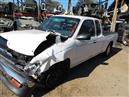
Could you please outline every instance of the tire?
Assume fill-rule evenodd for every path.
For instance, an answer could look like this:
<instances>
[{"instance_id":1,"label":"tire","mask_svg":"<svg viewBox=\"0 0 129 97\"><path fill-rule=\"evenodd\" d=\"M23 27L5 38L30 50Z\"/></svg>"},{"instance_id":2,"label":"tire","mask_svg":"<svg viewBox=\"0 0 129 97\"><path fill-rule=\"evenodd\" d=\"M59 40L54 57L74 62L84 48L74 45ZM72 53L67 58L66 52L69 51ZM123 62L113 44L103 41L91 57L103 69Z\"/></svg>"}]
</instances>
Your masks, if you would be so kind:
<instances>
[{"instance_id":1,"label":"tire","mask_svg":"<svg viewBox=\"0 0 129 97\"><path fill-rule=\"evenodd\" d=\"M33 89L30 88L30 91L29 91L24 95L18 97L33 97L35 96L31 93L33 93Z\"/></svg>"},{"instance_id":2,"label":"tire","mask_svg":"<svg viewBox=\"0 0 129 97\"><path fill-rule=\"evenodd\" d=\"M61 63L51 68L50 69L45 80L45 82L46 88L51 89L53 89L63 82L63 80L66 76L68 74L69 68L68 64L63 64L62 66L62 61Z\"/></svg>"},{"instance_id":3,"label":"tire","mask_svg":"<svg viewBox=\"0 0 129 97\"><path fill-rule=\"evenodd\" d=\"M109 56L111 54L112 48L112 44L110 43L107 47L105 53L104 51L104 56Z\"/></svg>"}]
</instances>

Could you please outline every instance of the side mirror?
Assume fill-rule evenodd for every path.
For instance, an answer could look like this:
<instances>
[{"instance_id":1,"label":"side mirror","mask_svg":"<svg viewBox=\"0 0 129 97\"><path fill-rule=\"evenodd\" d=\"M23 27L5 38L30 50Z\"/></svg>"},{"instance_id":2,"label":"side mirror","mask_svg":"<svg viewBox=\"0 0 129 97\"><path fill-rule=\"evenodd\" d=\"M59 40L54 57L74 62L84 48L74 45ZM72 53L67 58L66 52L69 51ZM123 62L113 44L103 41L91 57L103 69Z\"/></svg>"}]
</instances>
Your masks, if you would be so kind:
<instances>
[{"instance_id":1,"label":"side mirror","mask_svg":"<svg viewBox=\"0 0 129 97\"><path fill-rule=\"evenodd\" d=\"M88 35L78 35L77 38L79 40L90 40L91 37L90 34L86 34Z\"/></svg>"}]
</instances>

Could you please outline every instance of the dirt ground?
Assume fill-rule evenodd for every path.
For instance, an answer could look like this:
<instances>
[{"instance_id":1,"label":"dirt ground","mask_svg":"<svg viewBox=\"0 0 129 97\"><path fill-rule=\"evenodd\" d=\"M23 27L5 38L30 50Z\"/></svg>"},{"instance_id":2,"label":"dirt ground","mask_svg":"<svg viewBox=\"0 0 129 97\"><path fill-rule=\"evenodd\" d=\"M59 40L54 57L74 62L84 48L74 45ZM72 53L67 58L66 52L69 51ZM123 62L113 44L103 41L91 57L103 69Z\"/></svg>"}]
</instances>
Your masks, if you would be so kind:
<instances>
[{"instance_id":1,"label":"dirt ground","mask_svg":"<svg viewBox=\"0 0 129 97\"><path fill-rule=\"evenodd\" d=\"M117 45L114 49L113 47L113 51L110 57L106 58L105 58L100 55L97 56L87 61L72 69L68 77L64 82L64 83L60 85L54 89L50 91L46 91L45 89L36 89L34 93L33 94L34 96L32 97L77 97L96 96L103 96L107 97L112 96L112 97L117 96L125 97L129 97L129 74L128 76L129 70L129 47L126 47L122 45ZM1 82L0 83L0 97L17 97L13 94L3 86Z\"/></svg>"}]
</instances>

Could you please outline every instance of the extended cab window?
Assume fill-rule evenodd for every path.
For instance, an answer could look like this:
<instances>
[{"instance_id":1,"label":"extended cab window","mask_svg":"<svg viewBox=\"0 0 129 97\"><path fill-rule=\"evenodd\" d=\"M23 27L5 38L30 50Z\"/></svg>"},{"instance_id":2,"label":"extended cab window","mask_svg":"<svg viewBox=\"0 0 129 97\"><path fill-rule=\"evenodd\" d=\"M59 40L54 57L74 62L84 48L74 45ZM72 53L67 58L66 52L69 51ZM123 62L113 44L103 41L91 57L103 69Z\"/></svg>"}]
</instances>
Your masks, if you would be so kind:
<instances>
[{"instance_id":1,"label":"extended cab window","mask_svg":"<svg viewBox=\"0 0 129 97\"><path fill-rule=\"evenodd\" d=\"M96 26L96 32L97 36L101 34L100 22L96 20L95 22Z\"/></svg>"},{"instance_id":2,"label":"extended cab window","mask_svg":"<svg viewBox=\"0 0 129 97\"><path fill-rule=\"evenodd\" d=\"M95 36L95 28L93 20L85 20L83 23L78 35L86 35Z\"/></svg>"}]
</instances>

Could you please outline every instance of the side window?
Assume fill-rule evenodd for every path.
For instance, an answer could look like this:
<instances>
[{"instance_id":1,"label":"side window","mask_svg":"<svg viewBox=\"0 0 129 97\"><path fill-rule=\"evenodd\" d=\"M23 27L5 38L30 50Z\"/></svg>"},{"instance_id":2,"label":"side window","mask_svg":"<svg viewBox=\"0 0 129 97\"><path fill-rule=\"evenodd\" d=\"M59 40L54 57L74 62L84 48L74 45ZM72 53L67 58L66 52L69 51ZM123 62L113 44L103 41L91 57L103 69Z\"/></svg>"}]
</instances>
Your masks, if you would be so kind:
<instances>
[{"instance_id":1,"label":"side window","mask_svg":"<svg viewBox=\"0 0 129 97\"><path fill-rule=\"evenodd\" d=\"M96 32L97 36L101 34L101 30L99 21L96 20L95 22L96 26Z\"/></svg>"},{"instance_id":2,"label":"side window","mask_svg":"<svg viewBox=\"0 0 129 97\"><path fill-rule=\"evenodd\" d=\"M85 20L83 23L81 28L79 32L79 35L86 35L95 36L95 28L93 20Z\"/></svg>"}]
</instances>

